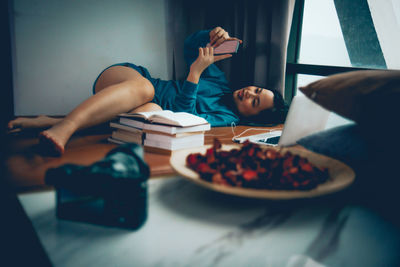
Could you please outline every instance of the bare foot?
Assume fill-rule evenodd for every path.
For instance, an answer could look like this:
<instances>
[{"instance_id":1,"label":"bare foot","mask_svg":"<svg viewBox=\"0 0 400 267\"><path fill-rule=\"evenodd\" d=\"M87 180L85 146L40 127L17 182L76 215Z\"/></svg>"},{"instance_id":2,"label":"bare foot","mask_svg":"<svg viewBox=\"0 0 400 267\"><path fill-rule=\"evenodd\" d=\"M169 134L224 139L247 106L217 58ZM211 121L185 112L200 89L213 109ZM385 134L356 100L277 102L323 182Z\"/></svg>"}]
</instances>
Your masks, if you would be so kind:
<instances>
[{"instance_id":1,"label":"bare foot","mask_svg":"<svg viewBox=\"0 0 400 267\"><path fill-rule=\"evenodd\" d=\"M46 149L47 153L49 151L54 153L58 156L62 155L63 154L65 150L64 145L57 140L56 137L52 136L48 131L44 131L39 134L39 139L41 146Z\"/></svg>"},{"instance_id":2,"label":"bare foot","mask_svg":"<svg viewBox=\"0 0 400 267\"><path fill-rule=\"evenodd\" d=\"M30 118L24 117L20 117L10 121L8 124L8 130L11 132L19 131L23 129L44 128L48 128L54 125L62 120L62 118L52 118L45 115L39 115L41 116Z\"/></svg>"},{"instance_id":3,"label":"bare foot","mask_svg":"<svg viewBox=\"0 0 400 267\"><path fill-rule=\"evenodd\" d=\"M69 139L76 129L75 125L71 121L63 120L59 123L58 123L49 129L42 132L39 135L40 144L46 149L50 150L47 152L54 152L58 155L62 155L65 150L65 146Z\"/></svg>"}]
</instances>

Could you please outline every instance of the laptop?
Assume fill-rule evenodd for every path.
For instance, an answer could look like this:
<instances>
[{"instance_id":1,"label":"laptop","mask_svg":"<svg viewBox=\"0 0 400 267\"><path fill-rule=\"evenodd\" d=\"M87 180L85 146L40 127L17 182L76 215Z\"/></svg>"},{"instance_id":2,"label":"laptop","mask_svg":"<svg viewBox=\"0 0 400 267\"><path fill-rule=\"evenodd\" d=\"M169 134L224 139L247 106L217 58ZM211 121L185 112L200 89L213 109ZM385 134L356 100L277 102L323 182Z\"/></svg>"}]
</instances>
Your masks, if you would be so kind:
<instances>
[{"instance_id":1,"label":"laptop","mask_svg":"<svg viewBox=\"0 0 400 267\"><path fill-rule=\"evenodd\" d=\"M328 118L329 118L330 112L306 97L302 93L294 97L291 103L285 123L282 131L278 130L268 131L263 133L234 139L236 142L243 143L246 139L253 143L274 146L287 146L294 145L300 139L311 134L325 129Z\"/></svg>"}]
</instances>

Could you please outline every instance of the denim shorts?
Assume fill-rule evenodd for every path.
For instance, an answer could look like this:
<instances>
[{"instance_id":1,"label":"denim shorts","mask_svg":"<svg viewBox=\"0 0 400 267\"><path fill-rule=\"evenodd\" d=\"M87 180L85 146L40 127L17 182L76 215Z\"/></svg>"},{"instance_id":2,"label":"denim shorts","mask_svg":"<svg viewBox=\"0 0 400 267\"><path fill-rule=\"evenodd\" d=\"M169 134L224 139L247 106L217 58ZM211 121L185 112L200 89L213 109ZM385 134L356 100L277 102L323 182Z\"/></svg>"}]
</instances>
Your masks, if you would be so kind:
<instances>
[{"instance_id":1,"label":"denim shorts","mask_svg":"<svg viewBox=\"0 0 400 267\"><path fill-rule=\"evenodd\" d=\"M136 70L137 71L144 77L147 79L154 85L152 81L153 79L150 74L148 70L145 68L144 67L133 64L133 63L126 62L124 63L120 63L114 64L104 69L97 77L93 85L92 91L94 95L95 93L95 87L99 78L104 71L114 66L122 66L129 67Z\"/></svg>"}]
</instances>

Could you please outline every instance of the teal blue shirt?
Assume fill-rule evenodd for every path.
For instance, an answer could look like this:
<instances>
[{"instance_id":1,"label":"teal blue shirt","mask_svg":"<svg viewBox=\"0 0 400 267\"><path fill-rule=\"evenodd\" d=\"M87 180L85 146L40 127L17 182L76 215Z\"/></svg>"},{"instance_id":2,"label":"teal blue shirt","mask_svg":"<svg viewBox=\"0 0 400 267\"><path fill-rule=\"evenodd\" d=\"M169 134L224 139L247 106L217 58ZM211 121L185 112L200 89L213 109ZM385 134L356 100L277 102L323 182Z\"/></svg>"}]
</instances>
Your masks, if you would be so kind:
<instances>
[{"instance_id":1,"label":"teal blue shirt","mask_svg":"<svg viewBox=\"0 0 400 267\"><path fill-rule=\"evenodd\" d=\"M203 71L198 84L196 84L186 81L167 81L150 77L146 77L151 81L155 89L155 96L153 102L159 105L163 108L177 112L182 111L191 113L204 118L213 126L230 126L232 122L239 123L239 118L232 110L233 100L232 95L232 91L229 87L225 75L215 64L211 64L208 68ZM184 55L187 65L190 66L196 59L198 55L198 47L205 47L209 40L209 34L210 30L204 30L191 35L185 40L184 47Z\"/></svg>"}]
</instances>

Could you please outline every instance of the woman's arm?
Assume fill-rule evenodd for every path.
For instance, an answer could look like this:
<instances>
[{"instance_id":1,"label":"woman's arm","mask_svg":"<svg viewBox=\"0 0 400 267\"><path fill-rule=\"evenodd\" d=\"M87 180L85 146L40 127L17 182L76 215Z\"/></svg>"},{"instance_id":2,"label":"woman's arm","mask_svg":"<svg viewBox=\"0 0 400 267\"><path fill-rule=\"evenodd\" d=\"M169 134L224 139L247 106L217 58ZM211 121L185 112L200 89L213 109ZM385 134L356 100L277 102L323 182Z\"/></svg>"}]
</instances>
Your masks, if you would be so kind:
<instances>
[{"instance_id":1,"label":"woman's arm","mask_svg":"<svg viewBox=\"0 0 400 267\"><path fill-rule=\"evenodd\" d=\"M206 47L208 43L214 48L218 47L222 43L227 40L238 40L239 42L243 42L239 39L230 37L228 33L222 27L217 27L211 30L205 30L197 32L191 35L185 40L184 49L184 55L186 63L190 66L196 59L198 55L198 51L199 47ZM202 72L202 78L209 78L213 77L217 78L222 79L226 82L224 74L216 65L210 64L209 67Z\"/></svg>"},{"instance_id":2,"label":"woman's arm","mask_svg":"<svg viewBox=\"0 0 400 267\"><path fill-rule=\"evenodd\" d=\"M174 105L174 111L181 111L188 112L193 114L198 115L196 108L196 100L197 96L198 84L200 77L204 70L210 65L217 61L225 59L233 56L230 54L214 56L213 52L214 48L210 46L211 47L204 47L198 49L198 58L194 61L190 67L190 71L187 77L186 82L185 80L181 89L178 93L175 98Z\"/></svg>"},{"instance_id":3,"label":"woman's arm","mask_svg":"<svg viewBox=\"0 0 400 267\"><path fill-rule=\"evenodd\" d=\"M198 47L206 47L208 43L215 48L217 47L225 41L230 40L237 40L241 43L243 42L239 39L234 37L230 37L228 32L223 29L224 28L219 27L215 27L214 29L209 30L205 30L199 31L187 37L184 43L184 56L186 61L189 67L195 61L198 55Z\"/></svg>"},{"instance_id":4,"label":"woman's arm","mask_svg":"<svg viewBox=\"0 0 400 267\"><path fill-rule=\"evenodd\" d=\"M210 47L206 47L202 48L202 47L198 48L198 56L196 60L192 63L190 67L190 71L186 80L193 83L197 84L201 75L203 72L207 67L215 62L228 58L232 56L233 55L229 54L214 56L214 47L212 46L208 46Z\"/></svg>"}]
</instances>

